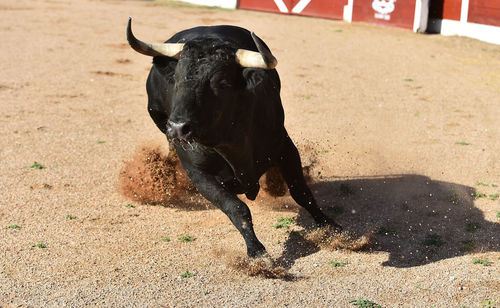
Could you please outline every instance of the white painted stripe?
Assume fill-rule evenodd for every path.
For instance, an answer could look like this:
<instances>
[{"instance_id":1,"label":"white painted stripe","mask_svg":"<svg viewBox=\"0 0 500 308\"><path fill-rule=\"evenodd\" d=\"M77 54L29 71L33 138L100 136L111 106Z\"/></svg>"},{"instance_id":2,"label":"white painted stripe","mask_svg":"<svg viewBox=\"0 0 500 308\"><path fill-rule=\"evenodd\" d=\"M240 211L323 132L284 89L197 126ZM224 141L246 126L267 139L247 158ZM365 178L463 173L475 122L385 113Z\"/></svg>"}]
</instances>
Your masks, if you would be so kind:
<instances>
[{"instance_id":1,"label":"white painted stripe","mask_svg":"<svg viewBox=\"0 0 500 308\"><path fill-rule=\"evenodd\" d=\"M280 12L284 13L288 13L288 9L286 5L284 4L283 0L274 0L275 3L280 11Z\"/></svg>"},{"instance_id":2,"label":"white painted stripe","mask_svg":"<svg viewBox=\"0 0 500 308\"><path fill-rule=\"evenodd\" d=\"M444 19L441 22L441 24L440 33L445 36L449 36L460 35L460 23L459 21Z\"/></svg>"},{"instance_id":3,"label":"white painted stripe","mask_svg":"<svg viewBox=\"0 0 500 308\"><path fill-rule=\"evenodd\" d=\"M441 34L447 36L452 36L454 35L470 37L476 39L490 43L500 45L500 27L480 24L474 23L461 22L452 20L443 19L441 22Z\"/></svg>"},{"instance_id":4,"label":"white painted stripe","mask_svg":"<svg viewBox=\"0 0 500 308\"><path fill-rule=\"evenodd\" d=\"M419 29L421 21L422 15L422 1L420 0L416 0L415 5L415 10L414 19L413 30L415 33Z\"/></svg>"},{"instance_id":5,"label":"white painted stripe","mask_svg":"<svg viewBox=\"0 0 500 308\"><path fill-rule=\"evenodd\" d=\"M306 6L312 1L310 0L300 0L295 6L292 10L293 13L297 14L301 13Z\"/></svg>"},{"instance_id":6,"label":"white painted stripe","mask_svg":"<svg viewBox=\"0 0 500 308\"><path fill-rule=\"evenodd\" d=\"M462 31L461 35L481 40L486 42L495 44L500 45L500 27L481 24L467 22L465 25L462 25Z\"/></svg>"},{"instance_id":7,"label":"white painted stripe","mask_svg":"<svg viewBox=\"0 0 500 308\"><path fill-rule=\"evenodd\" d=\"M180 1L196 4L198 5L211 6L226 8L231 9L236 9L237 5L237 0L182 0Z\"/></svg>"},{"instance_id":8,"label":"white painted stripe","mask_svg":"<svg viewBox=\"0 0 500 308\"><path fill-rule=\"evenodd\" d=\"M350 23L352 22L353 8L353 1L355 0L348 0L348 1L347 5L344 6L343 11L343 19L346 21Z\"/></svg>"},{"instance_id":9,"label":"white painted stripe","mask_svg":"<svg viewBox=\"0 0 500 308\"><path fill-rule=\"evenodd\" d=\"M461 22L463 23L468 21L468 16L469 4L469 0L462 0L461 10L460 21Z\"/></svg>"}]
</instances>

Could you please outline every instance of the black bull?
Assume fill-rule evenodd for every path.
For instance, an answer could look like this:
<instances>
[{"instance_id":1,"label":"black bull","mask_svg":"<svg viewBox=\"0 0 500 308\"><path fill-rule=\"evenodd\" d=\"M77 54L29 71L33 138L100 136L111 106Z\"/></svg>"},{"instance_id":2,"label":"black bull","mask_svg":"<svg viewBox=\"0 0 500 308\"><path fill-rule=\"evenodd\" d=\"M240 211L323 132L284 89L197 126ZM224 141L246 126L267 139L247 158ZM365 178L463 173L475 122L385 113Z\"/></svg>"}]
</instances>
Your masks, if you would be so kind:
<instances>
[{"instance_id":1,"label":"black bull","mask_svg":"<svg viewBox=\"0 0 500 308\"><path fill-rule=\"evenodd\" d=\"M147 81L148 105L149 113L160 130L166 134L172 149L173 145L183 167L201 195L225 213L244 238L249 257L257 257L266 253L265 248L255 235L249 208L236 195L245 193L248 199L254 200L259 192L259 179L270 167L278 167L287 183L291 195L296 202L307 210L319 225L331 224L340 229L338 225L322 213L305 181L298 152L284 126L284 114L280 96L280 80L275 67L277 62L264 42L248 30L233 26L197 27L179 32L163 44L148 44L135 38L131 30L131 19L127 31L127 39L134 50L153 57L153 65Z\"/></svg>"}]
</instances>

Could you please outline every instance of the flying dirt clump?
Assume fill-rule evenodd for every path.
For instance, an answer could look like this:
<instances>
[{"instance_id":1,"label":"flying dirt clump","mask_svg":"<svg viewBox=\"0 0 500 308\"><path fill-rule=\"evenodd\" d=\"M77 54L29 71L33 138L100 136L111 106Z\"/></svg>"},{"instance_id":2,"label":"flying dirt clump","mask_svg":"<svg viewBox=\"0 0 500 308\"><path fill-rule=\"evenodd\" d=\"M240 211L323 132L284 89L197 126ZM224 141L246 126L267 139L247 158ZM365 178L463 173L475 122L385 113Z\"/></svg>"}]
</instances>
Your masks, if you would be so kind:
<instances>
[{"instance_id":1,"label":"flying dirt clump","mask_svg":"<svg viewBox=\"0 0 500 308\"><path fill-rule=\"evenodd\" d=\"M286 195L288 189L285 181L278 167L272 167L266 171L266 172L260 179L259 183L263 191L269 195L273 197L280 197ZM302 160L302 168L305 180L308 184L312 184L314 182L313 175L313 168L315 168L318 162L317 153L314 149L314 147L309 144L305 144L307 145L301 147L300 151Z\"/></svg>"},{"instance_id":2,"label":"flying dirt clump","mask_svg":"<svg viewBox=\"0 0 500 308\"><path fill-rule=\"evenodd\" d=\"M290 275L284 267L275 265L273 261L267 258L256 258L254 259L242 256L235 256L230 258L228 262L232 268L249 276L258 276L266 278L275 279L290 279Z\"/></svg>"},{"instance_id":3,"label":"flying dirt clump","mask_svg":"<svg viewBox=\"0 0 500 308\"><path fill-rule=\"evenodd\" d=\"M330 225L325 227L319 228L309 232L305 236L305 238L319 246L319 247L331 250L344 249L342 250L359 251L368 248L372 242L374 238L375 230L369 230L360 237L355 239L355 236L344 231L342 232L336 232Z\"/></svg>"},{"instance_id":4,"label":"flying dirt clump","mask_svg":"<svg viewBox=\"0 0 500 308\"><path fill-rule=\"evenodd\" d=\"M284 179L280 171L277 167L273 167L268 169L264 175L260 179L259 183L263 191L273 197L277 197L284 196L287 192L287 187Z\"/></svg>"},{"instance_id":5,"label":"flying dirt clump","mask_svg":"<svg viewBox=\"0 0 500 308\"><path fill-rule=\"evenodd\" d=\"M202 197L197 193L196 189L181 166L178 158L173 147L167 154L161 145L150 143L145 143L137 147L137 148L131 159L127 160L119 175L119 179L118 184L120 193L124 196L130 199L143 204L159 204L178 207L183 202L190 205L206 203ZM264 192L273 197L277 197L284 196L288 190L285 182L281 173L277 167L272 167L261 177L260 182L261 187ZM307 163L303 167L304 174L307 182L312 182L311 170L317 162L313 154L315 152L308 148L306 151L308 155Z\"/></svg>"},{"instance_id":6,"label":"flying dirt clump","mask_svg":"<svg viewBox=\"0 0 500 308\"><path fill-rule=\"evenodd\" d=\"M250 258L237 252L219 248L216 248L211 251L218 259L222 259L226 261L226 265L234 270L249 276L257 276L272 279L283 279L288 280L293 278L284 267L275 264L271 257L267 256L259 258Z\"/></svg>"},{"instance_id":7,"label":"flying dirt clump","mask_svg":"<svg viewBox=\"0 0 500 308\"><path fill-rule=\"evenodd\" d=\"M183 198L192 197L198 195L194 186L182 168L175 152L173 149L166 154L160 145L146 143L138 147L130 160L126 161L119 175L119 190L123 196L144 204L154 204L171 205L171 201L177 201Z\"/></svg>"}]
</instances>

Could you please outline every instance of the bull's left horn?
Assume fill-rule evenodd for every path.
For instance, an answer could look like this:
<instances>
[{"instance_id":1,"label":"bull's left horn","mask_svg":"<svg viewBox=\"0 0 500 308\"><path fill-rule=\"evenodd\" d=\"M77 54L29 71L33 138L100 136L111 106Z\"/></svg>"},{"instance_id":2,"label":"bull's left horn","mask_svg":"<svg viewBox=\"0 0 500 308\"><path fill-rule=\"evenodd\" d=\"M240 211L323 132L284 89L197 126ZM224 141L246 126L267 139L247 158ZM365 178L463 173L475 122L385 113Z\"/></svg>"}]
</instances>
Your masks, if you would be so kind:
<instances>
[{"instance_id":1,"label":"bull's left horn","mask_svg":"<svg viewBox=\"0 0 500 308\"><path fill-rule=\"evenodd\" d=\"M277 65L277 60L272 54L265 46L263 42L252 32L251 35L256 45L259 52L252 51L243 49L238 49L236 53L236 61L243 67L259 68L268 69L274 69Z\"/></svg>"},{"instance_id":2,"label":"bull's left horn","mask_svg":"<svg viewBox=\"0 0 500 308\"><path fill-rule=\"evenodd\" d=\"M150 56L166 56L174 58L179 58L183 48L184 44L176 43L165 43L161 44L157 43L146 43L139 40L133 35L131 27L131 22L133 20L129 17L127 28L127 39L131 47L136 51L142 54Z\"/></svg>"}]
</instances>

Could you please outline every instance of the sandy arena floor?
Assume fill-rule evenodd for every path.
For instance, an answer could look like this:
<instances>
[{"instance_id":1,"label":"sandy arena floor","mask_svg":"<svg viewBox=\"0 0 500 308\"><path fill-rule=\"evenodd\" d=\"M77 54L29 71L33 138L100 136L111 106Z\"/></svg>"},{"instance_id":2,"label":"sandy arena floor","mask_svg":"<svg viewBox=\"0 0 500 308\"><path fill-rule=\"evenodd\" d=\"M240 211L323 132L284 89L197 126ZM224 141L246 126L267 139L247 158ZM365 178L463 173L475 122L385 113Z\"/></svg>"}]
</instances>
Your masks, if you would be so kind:
<instances>
[{"instance_id":1,"label":"sandy arena floor","mask_svg":"<svg viewBox=\"0 0 500 308\"><path fill-rule=\"evenodd\" d=\"M406 30L328 20L242 11L197 8L146 1L48 0L2 0L0 7L0 35L2 39L0 85L0 307L81 306L352 307L350 300L366 299L388 307L483 307L486 300L500 302L500 47L465 38L419 35ZM287 196L275 199L264 195L250 203L257 235L273 257L287 270L286 280L247 275L236 267L234 259L245 255L244 241L220 210L202 207L190 209L136 203L118 193L118 177L125 163L141 144L168 146L147 113L145 82L152 60L131 50L125 41L126 18L134 17L134 32L144 41L161 42L180 30L198 25L233 24L251 29L266 41L279 61L286 126L315 178L312 188L322 208L357 237L368 230L376 230L370 248L362 251L328 250L306 237L312 219ZM273 227L279 217L295 218L289 229ZM177 239L187 234L197 239L184 243ZM29 168L37 161L44 169ZM472 261L487 260L487 267ZM344 266L333 267L333 262L344 262ZM187 270L193 277L181 277Z\"/></svg>"}]
</instances>

